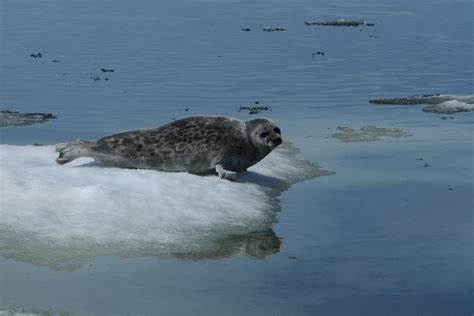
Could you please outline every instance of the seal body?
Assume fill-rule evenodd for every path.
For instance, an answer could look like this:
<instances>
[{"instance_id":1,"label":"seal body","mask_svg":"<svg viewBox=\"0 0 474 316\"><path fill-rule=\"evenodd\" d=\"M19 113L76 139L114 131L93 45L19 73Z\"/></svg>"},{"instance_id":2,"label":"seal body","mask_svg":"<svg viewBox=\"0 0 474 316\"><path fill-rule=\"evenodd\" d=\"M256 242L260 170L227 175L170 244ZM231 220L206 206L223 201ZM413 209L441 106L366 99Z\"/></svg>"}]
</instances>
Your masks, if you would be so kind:
<instances>
[{"instance_id":1,"label":"seal body","mask_svg":"<svg viewBox=\"0 0 474 316\"><path fill-rule=\"evenodd\" d=\"M212 116L198 116L185 118L171 122L161 127L124 132L107 136L95 141L80 140L73 142L58 144L56 149L60 156L55 160L61 165L80 157L91 157L106 165L117 167L150 169L187 172L198 174L218 173L221 177L232 178L232 172L244 171L262 159L282 142L280 130L272 120L261 118L248 121L242 121L226 117Z\"/></svg>"}]
</instances>

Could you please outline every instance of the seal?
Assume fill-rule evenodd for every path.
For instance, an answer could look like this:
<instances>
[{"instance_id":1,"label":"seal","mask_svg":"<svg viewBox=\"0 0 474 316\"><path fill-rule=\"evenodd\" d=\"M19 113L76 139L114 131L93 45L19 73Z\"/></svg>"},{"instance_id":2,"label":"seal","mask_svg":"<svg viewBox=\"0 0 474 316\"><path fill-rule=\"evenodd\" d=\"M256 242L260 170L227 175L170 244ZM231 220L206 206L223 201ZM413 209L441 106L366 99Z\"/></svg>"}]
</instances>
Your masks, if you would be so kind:
<instances>
[{"instance_id":1,"label":"seal","mask_svg":"<svg viewBox=\"0 0 474 316\"><path fill-rule=\"evenodd\" d=\"M235 180L238 172L244 171L264 158L276 147L282 143L281 130L272 119L258 118L246 121L220 116L196 116L177 120L156 128L128 131L108 136L95 141L79 140L55 145L59 155L55 162L61 165L72 161L80 157L91 157L105 165L123 168L150 169L175 172L187 172L195 174L216 174L221 178Z\"/></svg>"}]
</instances>

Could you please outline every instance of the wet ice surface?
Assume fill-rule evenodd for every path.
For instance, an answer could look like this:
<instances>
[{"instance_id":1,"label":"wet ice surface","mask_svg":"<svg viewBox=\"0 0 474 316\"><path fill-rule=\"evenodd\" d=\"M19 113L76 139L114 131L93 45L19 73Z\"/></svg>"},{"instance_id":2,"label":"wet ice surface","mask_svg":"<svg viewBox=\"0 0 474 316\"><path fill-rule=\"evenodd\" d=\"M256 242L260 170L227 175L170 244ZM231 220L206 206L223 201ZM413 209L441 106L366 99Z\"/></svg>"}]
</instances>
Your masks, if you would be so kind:
<instances>
[{"instance_id":1,"label":"wet ice surface","mask_svg":"<svg viewBox=\"0 0 474 316\"><path fill-rule=\"evenodd\" d=\"M0 1L2 43L0 60L2 71L0 102L13 111L54 113L59 119L44 124L0 129L0 142L11 145L51 144L78 139L94 139L121 131L162 125L172 119L192 115L225 115L242 119L255 118L239 108L257 102L272 109L256 115L272 117L282 129L283 137L302 151L298 156L337 173L297 183L285 190L259 184L264 190L260 204L276 191L274 222L261 231L246 233L259 222L237 228L224 221L229 234L221 230L214 242L196 243L195 253L155 249L93 248L48 248L43 239L20 233L1 240L0 309L68 312L79 315L156 314L305 315L468 315L472 313L472 236L473 182L472 112L457 113L447 120L421 110L423 106L373 106L368 100L437 93L455 96L472 96L473 56L471 1L336 1L321 3L310 1L183 1L40 1ZM328 137L340 125L358 132L361 126L403 130L413 136L397 138L387 137L375 142L344 142ZM341 19L375 22L375 27L342 27L306 26L303 21L327 21ZM265 26L286 26L287 32L261 32ZM53 217L49 225L65 223L64 218ZM238 214L229 214L238 221L248 223ZM114 69L114 73L103 73L101 69ZM41 51L42 58L29 57ZM29 227L28 219L18 225ZM145 222L145 228L157 224Z\"/></svg>"}]
</instances>

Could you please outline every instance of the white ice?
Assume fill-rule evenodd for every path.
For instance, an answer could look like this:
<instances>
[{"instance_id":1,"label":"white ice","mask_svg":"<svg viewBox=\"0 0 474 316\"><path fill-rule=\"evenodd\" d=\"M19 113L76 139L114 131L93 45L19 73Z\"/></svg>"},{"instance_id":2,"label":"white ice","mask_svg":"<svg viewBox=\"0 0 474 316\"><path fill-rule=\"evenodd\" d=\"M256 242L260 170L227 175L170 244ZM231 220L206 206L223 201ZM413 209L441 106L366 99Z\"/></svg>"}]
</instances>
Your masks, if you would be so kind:
<instances>
[{"instance_id":1,"label":"white ice","mask_svg":"<svg viewBox=\"0 0 474 316\"><path fill-rule=\"evenodd\" d=\"M452 100L443 102L435 105L435 106L438 110L440 112L448 110L454 110L461 111L459 110L466 111L474 111L474 104L471 103L471 104L463 102L461 98L460 100Z\"/></svg>"},{"instance_id":2,"label":"white ice","mask_svg":"<svg viewBox=\"0 0 474 316\"><path fill-rule=\"evenodd\" d=\"M280 148L238 178L237 182L222 180L215 176L199 176L186 173L170 173L151 170L136 170L104 167L95 163L90 159L82 158L61 167L55 163L56 154L53 146L24 146L0 145L0 198L0 239L8 240L25 236L50 243L64 245L68 243L98 245L117 244L138 247L152 244L156 247L163 247L171 251L190 251L200 247L202 241L225 237L230 234L241 234L268 229L275 220L275 214L278 209L276 197L293 183L324 174L318 167L308 162L295 159L289 147Z\"/></svg>"}]
</instances>

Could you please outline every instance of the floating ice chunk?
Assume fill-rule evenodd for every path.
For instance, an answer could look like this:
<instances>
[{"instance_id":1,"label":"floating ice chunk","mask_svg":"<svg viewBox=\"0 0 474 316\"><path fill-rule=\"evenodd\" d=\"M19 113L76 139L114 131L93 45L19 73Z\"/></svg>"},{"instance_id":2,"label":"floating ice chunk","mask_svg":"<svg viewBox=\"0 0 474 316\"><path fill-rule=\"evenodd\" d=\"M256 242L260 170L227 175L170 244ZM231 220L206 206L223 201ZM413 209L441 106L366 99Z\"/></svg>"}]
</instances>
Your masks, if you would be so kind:
<instances>
[{"instance_id":1,"label":"floating ice chunk","mask_svg":"<svg viewBox=\"0 0 474 316\"><path fill-rule=\"evenodd\" d=\"M455 100L450 100L452 101L447 101L437 104L427 106L423 108L424 113L425 112L430 112L442 114L451 114L461 112L467 112L474 111L474 104L469 104L461 101Z\"/></svg>"},{"instance_id":2,"label":"floating ice chunk","mask_svg":"<svg viewBox=\"0 0 474 316\"><path fill-rule=\"evenodd\" d=\"M13 126L17 126L30 125L40 123L44 123L52 119L58 118L54 115L49 113L22 113L14 111L2 110L0 113L0 127Z\"/></svg>"},{"instance_id":3,"label":"floating ice chunk","mask_svg":"<svg viewBox=\"0 0 474 316\"><path fill-rule=\"evenodd\" d=\"M0 175L1 179L0 238L7 241L7 247L16 251L0 251L2 256L58 267L71 258L104 254L133 255L176 255L193 258L197 253L210 255L221 248L219 242L229 243L229 235L241 236L230 240L247 249L252 249L251 243L262 242L267 245L279 245L278 238L270 231L279 207L276 197L294 183L330 173L309 162L295 158L296 149L286 144L240 176L237 182L223 181L216 176L199 176L186 173L171 173L148 170L125 169L104 167L86 158L79 159L68 165L60 166L55 163L54 146L22 146L0 145ZM244 253L257 257L263 256L244 249ZM268 232L259 235L254 232Z\"/></svg>"},{"instance_id":4,"label":"floating ice chunk","mask_svg":"<svg viewBox=\"0 0 474 316\"><path fill-rule=\"evenodd\" d=\"M368 102L375 104L400 105L407 105L430 104L437 104L442 103L448 101L452 101L454 100L470 104L474 104L474 96L470 95L464 96L448 95L444 95L437 94L433 95L425 95L413 96L397 98L389 98L373 99Z\"/></svg>"},{"instance_id":5,"label":"floating ice chunk","mask_svg":"<svg viewBox=\"0 0 474 316\"><path fill-rule=\"evenodd\" d=\"M437 94L435 95L425 95L396 98L386 98L369 100L369 102L375 104L398 105L407 105L430 104L430 105L423 108L423 112L430 112L442 114L451 114L459 112L465 112L474 111L473 107L474 105L474 95L461 96L453 95L443 95Z\"/></svg>"}]
</instances>

